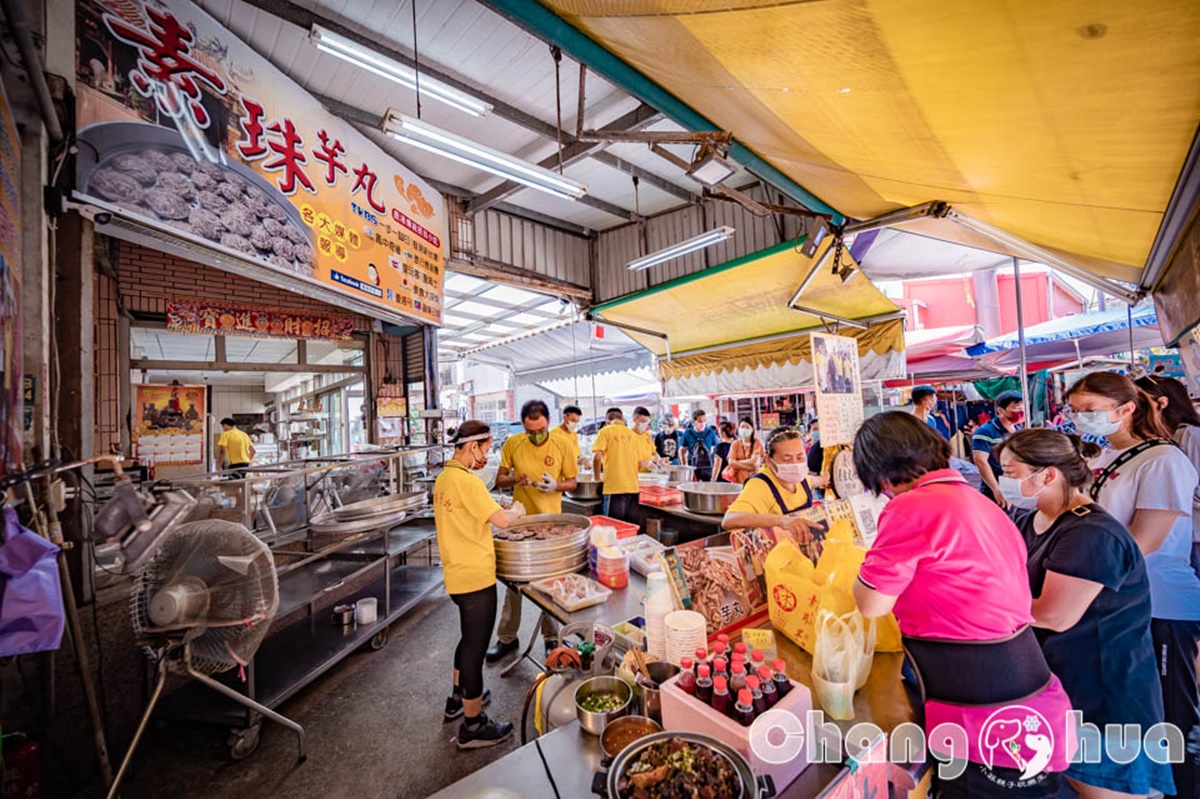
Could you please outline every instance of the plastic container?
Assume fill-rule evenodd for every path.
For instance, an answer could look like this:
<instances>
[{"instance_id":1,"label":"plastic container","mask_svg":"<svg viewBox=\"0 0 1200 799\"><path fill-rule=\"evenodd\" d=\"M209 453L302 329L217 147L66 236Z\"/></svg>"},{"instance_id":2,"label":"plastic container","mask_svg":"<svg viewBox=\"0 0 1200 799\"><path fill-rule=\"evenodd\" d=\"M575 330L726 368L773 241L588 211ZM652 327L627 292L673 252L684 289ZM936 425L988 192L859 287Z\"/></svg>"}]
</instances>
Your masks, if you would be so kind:
<instances>
[{"instance_id":1,"label":"plastic container","mask_svg":"<svg viewBox=\"0 0 1200 799\"><path fill-rule=\"evenodd\" d=\"M751 728L742 726L734 719L720 714L710 706L699 701L680 688L678 675L662 685L661 698L664 731L686 731L708 735L738 750L747 759L755 775L770 775L775 784L777 794L783 794L785 788L793 782L808 765L805 746L800 746L794 757L784 763L768 763L760 759L751 748L749 739ZM790 712L803 725L812 707L812 698L808 688L792 681L792 690L775 704L773 709Z\"/></svg>"},{"instance_id":2,"label":"plastic container","mask_svg":"<svg viewBox=\"0 0 1200 799\"><path fill-rule=\"evenodd\" d=\"M378 599L374 597L366 597L358 600L355 604L355 619L358 625L366 625L373 624L377 621L378 603Z\"/></svg>"},{"instance_id":3,"label":"plastic container","mask_svg":"<svg viewBox=\"0 0 1200 799\"><path fill-rule=\"evenodd\" d=\"M605 602L612 593L609 589L579 574L570 574L563 576L537 581L530 584L532 588L549 597L558 605L570 612Z\"/></svg>"},{"instance_id":4,"label":"plastic container","mask_svg":"<svg viewBox=\"0 0 1200 799\"><path fill-rule=\"evenodd\" d=\"M639 496L639 503L657 507L680 505L684 501L683 493L680 489L668 486L645 485L640 487Z\"/></svg>"},{"instance_id":5,"label":"plastic container","mask_svg":"<svg viewBox=\"0 0 1200 799\"><path fill-rule=\"evenodd\" d=\"M629 554L631 570L648 577L653 572L662 570L662 566L657 557L666 548L660 543L647 535L638 535L633 537L619 541L618 546Z\"/></svg>"},{"instance_id":6,"label":"plastic container","mask_svg":"<svg viewBox=\"0 0 1200 799\"><path fill-rule=\"evenodd\" d=\"M598 526L613 527L617 532L617 536L618 540L632 537L637 535L639 528L637 524L625 522L601 515L598 515L589 517L592 523L593 529Z\"/></svg>"},{"instance_id":7,"label":"plastic container","mask_svg":"<svg viewBox=\"0 0 1200 799\"><path fill-rule=\"evenodd\" d=\"M683 658L693 658L695 649L705 645L707 634L705 617L698 612L687 610L677 610L668 614L665 618L667 658L668 662L680 665Z\"/></svg>"},{"instance_id":8,"label":"plastic container","mask_svg":"<svg viewBox=\"0 0 1200 799\"><path fill-rule=\"evenodd\" d=\"M619 589L627 586L629 579L629 556L625 551L617 547L603 547L598 549L596 573L598 582L611 589Z\"/></svg>"}]
</instances>

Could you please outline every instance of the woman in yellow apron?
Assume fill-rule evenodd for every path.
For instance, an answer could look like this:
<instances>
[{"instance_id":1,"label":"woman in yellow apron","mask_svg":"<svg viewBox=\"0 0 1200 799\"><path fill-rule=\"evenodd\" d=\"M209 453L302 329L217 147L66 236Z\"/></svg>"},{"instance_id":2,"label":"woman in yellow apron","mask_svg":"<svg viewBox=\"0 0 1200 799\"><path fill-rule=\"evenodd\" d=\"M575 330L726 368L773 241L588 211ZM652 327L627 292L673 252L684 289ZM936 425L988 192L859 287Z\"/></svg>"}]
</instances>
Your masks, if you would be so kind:
<instances>
[{"instance_id":1,"label":"woman in yellow apron","mask_svg":"<svg viewBox=\"0 0 1200 799\"><path fill-rule=\"evenodd\" d=\"M746 480L741 493L728 510L722 522L722 528L726 530L781 527L788 530L801 540L807 539L811 530L820 530L820 526L793 515L812 506L815 493L808 483L808 468L804 444L800 431L789 427L779 427L766 438L765 447L766 460L761 469Z\"/></svg>"}]
</instances>

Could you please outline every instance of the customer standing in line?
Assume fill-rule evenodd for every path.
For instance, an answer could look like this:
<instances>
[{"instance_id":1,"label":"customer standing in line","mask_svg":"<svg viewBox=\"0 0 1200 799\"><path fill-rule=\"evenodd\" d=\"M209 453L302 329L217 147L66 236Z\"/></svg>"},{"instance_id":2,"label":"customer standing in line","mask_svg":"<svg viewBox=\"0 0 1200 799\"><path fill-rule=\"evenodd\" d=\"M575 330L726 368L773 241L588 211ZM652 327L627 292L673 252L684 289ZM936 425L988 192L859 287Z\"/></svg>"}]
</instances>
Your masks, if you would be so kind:
<instances>
[{"instance_id":1,"label":"customer standing in line","mask_svg":"<svg viewBox=\"0 0 1200 799\"><path fill-rule=\"evenodd\" d=\"M737 433L733 423L723 419L717 426L719 438L714 454L713 465L711 471L712 481L726 483L730 482L725 475L730 461L731 448L736 439Z\"/></svg>"},{"instance_id":2,"label":"customer standing in line","mask_svg":"<svg viewBox=\"0 0 1200 799\"><path fill-rule=\"evenodd\" d=\"M1168 428L1173 431L1173 439L1188 457L1196 469L1200 473L1200 418L1183 383L1173 378L1157 376L1145 376L1135 381L1137 386L1148 393L1158 405ZM1194 570L1200 573L1200 487L1198 487L1193 501L1192 528L1193 539L1191 561Z\"/></svg>"},{"instance_id":3,"label":"customer standing in line","mask_svg":"<svg viewBox=\"0 0 1200 799\"><path fill-rule=\"evenodd\" d=\"M482 481L474 472L486 466L492 435L487 424L471 419L463 423L451 436L454 454L435 481L433 496L434 516L438 547L446 590L459 610L461 636L454 653L453 690L445 705L444 719L448 721L463 717L456 740L459 750L493 746L506 740L514 730L511 723L491 720L482 709L489 697L483 686L483 665L497 610L495 555L491 526L506 528L524 516L524 508L516 501L508 511L495 502Z\"/></svg>"},{"instance_id":4,"label":"customer standing in line","mask_svg":"<svg viewBox=\"0 0 1200 799\"><path fill-rule=\"evenodd\" d=\"M1156 403L1126 376L1100 371L1083 377L1068 389L1066 396L1074 423L1081 432L1106 437L1112 449L1092 454L1094 478L1089 495L1128 529L1145 557L1150 583L1152 610L1151 630L1162 689L1166 721L1180 729L1189 743L1186 763L1172 765L1177 796L1193 799L1200 790L1200 695L1197 685L1196 661L1200 639L1200 580L1191 565L1193 500L1198 482L1197 472L1183 451L1173 442Z\"/></svg>"},{"instance_id":5,"label":"customer standing in line","mask_svg":"<svg viewBox=\"0 0 1200 799\"><path fill-rule=\"evenodd\" d=\"M757 438L753 421L750 417L741 417L737 427L737 436L731 443L728 455L728 462L724 470L724 477L727 482L742 484L764 464L765 454L762 442Z\"/></svg>"},{"instance_id":6,"label":"customer standing in line","mask_svg":"<svg viewBox=\"0 0 1200 799\"><path fill-rule=\"evenodd\" d=\"M691 426L684 432L681 443L681 454L683 462L694 467L696 480L703 482L710 482L714 453L717 443L716 431L707 424L706 412L701 409L693 411Z\"/></svg>"},{"instance_id":7,"label":"customer standing in line","mask_svg":"<svg viewBox=\"0 0 1200 799\"><path fill-rule=\"evenodd\" d=\"M998 455L1003 467L999 485L1009 503L1022 514L1016 519L1027 546L1035 632L1051 670L1061 679L1074 708L1103 734L1108 725L1136 724L1143 733L1164 720L1161 685L1158 680L1150 627L1151 599L1145 560L1128 530L1092 500L1085 490L1093 475L1083 455L1084 442L1051 429L1034 429L1016 432L1000 444ZM1083 799L1147 796L1154 790L1170 795L1175 792L1170 765L1154 761L1144 749L1129 763L1114 761L1103 737L1095 758L1082 758L1068 768L1064 775Z\"/></svg>"},{"instance_id":8,"label":"customer standing in line","mask_svg":"<svg viewBox=\"0 0 1200 799\"><path fill-rule=\"evenodd\" d=\"M599 432L592 446L594 463L593 468L594 474L603 479L603 515L625 522L640 524L638 471L650 466L652 452L647 451L644 436L627 427L624 422L623 412L614 406L606 411L606 424Z\"/></svg>"},{"instance_id":9,"label":"customer standing in line","mask_svg":"<svg viewBox=\"0 0 1200 799\"><path fill-rule=\"evenodd\" d=\"M1023 398L1020 393L1013 391L1004 391L995 400L995 417L977 428L972 438L973 461L979 470L982 481L982 492L997 503L1003 509L1008 509L1008 505L999 491L998 479L1001 472L1001 466L994 454L995 449L1008 435L1022 428L1025 415Z\"/></svg>"},{"instance_id":10,"label":"customer standing in line","mask_svg":"<svg viewBox=\"0 0 1200 799\"><path fill-rule=\"evenodd\" d=\"M963 797L1054 797L1073 749L1074 730L1070 723L1070 700L1049 667L1033 631L1032 601L1026 567L1027 551L1020 534L1006 514L972 487L949 465L950 445L926 423L905 412L893 411L867 418L856 434L852 451L857 473L867 491L892 497L879 516L877 536L862 565L853 591L859 611L869 619L895 612L908 657L920 678L926 731L947 723L967 732L966 771L956 779L935 782L935 796L944 799ZM1005 740L1018 750L1012 753L1007 745L983 749L1001 723L1019 731ZM1038 755L1047 759L1031 784L1020 785L1025 765ZM1038 711L1041 719L1031 716L1025 707ZM945 747L936 737L929 745Z\"/></svg>"},{"instance_id":11,"label":"customer standing in line","mask_svg":"<svg viewBox=\"0 0 1200 799\"><path fill-rule=\"evenodd\" d=\"M679 443L682 436L677 426L677 422L674 417L668 416L663 421L663 427L657 434L654 439L657 456L668 464L675 465L680 465L679 452Z\"/></svg>"},{"instance_id":12,"label":"customer standing in line","mask_svg":"<svg viewBox=\"0 0 1200 799\"><path fill-rule=\"evenodd\" d=\"M550 433L549 408L543 400L529 400L521 408L521 420L526 434L510 436L503 444L496 482L497 488L512 488L514 499L532 514L561 514L563 493L574 490L577 485L577 449ZM486 659L488 663L496 662L517 649L523 599L518 591L508 587L497 631L497 643L487 650ZM557 643L557 627L548 615L543 614L541 624L545 650L548 654Z\"/></svg>"}]
</instances>

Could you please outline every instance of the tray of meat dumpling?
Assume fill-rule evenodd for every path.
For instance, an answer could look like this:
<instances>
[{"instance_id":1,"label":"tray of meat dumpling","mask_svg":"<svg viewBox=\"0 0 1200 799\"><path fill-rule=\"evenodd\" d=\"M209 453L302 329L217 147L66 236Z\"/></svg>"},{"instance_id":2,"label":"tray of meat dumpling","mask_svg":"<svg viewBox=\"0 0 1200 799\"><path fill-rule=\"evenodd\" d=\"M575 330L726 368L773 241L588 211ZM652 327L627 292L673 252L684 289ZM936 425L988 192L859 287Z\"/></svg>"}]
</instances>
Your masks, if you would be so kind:
<instances>
[{"instance_id":1,"label":"tray of meat dumpling","mask_svg":"<svg viewBox=\"0 0 1200 799\"><path fill-rule=\"evenodd\" d=\"M501 578L524 582L576 572L587 564L587 549L591 523L587 517L573 514L540 514L529 516L506 528L493 528L497 573Z\"/></svg>"}]
</instances>

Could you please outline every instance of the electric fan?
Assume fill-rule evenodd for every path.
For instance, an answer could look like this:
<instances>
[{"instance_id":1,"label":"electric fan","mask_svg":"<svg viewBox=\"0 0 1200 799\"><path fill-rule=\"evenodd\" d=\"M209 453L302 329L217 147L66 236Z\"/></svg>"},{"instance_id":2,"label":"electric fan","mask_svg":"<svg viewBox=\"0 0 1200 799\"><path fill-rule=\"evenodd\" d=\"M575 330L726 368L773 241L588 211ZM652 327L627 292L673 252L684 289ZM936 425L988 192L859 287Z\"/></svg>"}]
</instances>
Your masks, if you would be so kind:
<instances>
[{"instance_id":1,"label":"electric fan","mask_svg":"<svg viewBox=\"0 0 1200 799\"><path fill-rule=\"evenodd\" d=\"M131 609L133 627L138 638L158 664L158 678L149 703L108 796L113 798L171 672L191 677L250 709L298 733L301 763L305 758L305 737L303 727L209 676L247 665L262 642L278 607L278 584L271 550L241 524L219 520L204 520L181 524L160 537L155 551L137 573Z\"/></svg>"}]
</instances>

